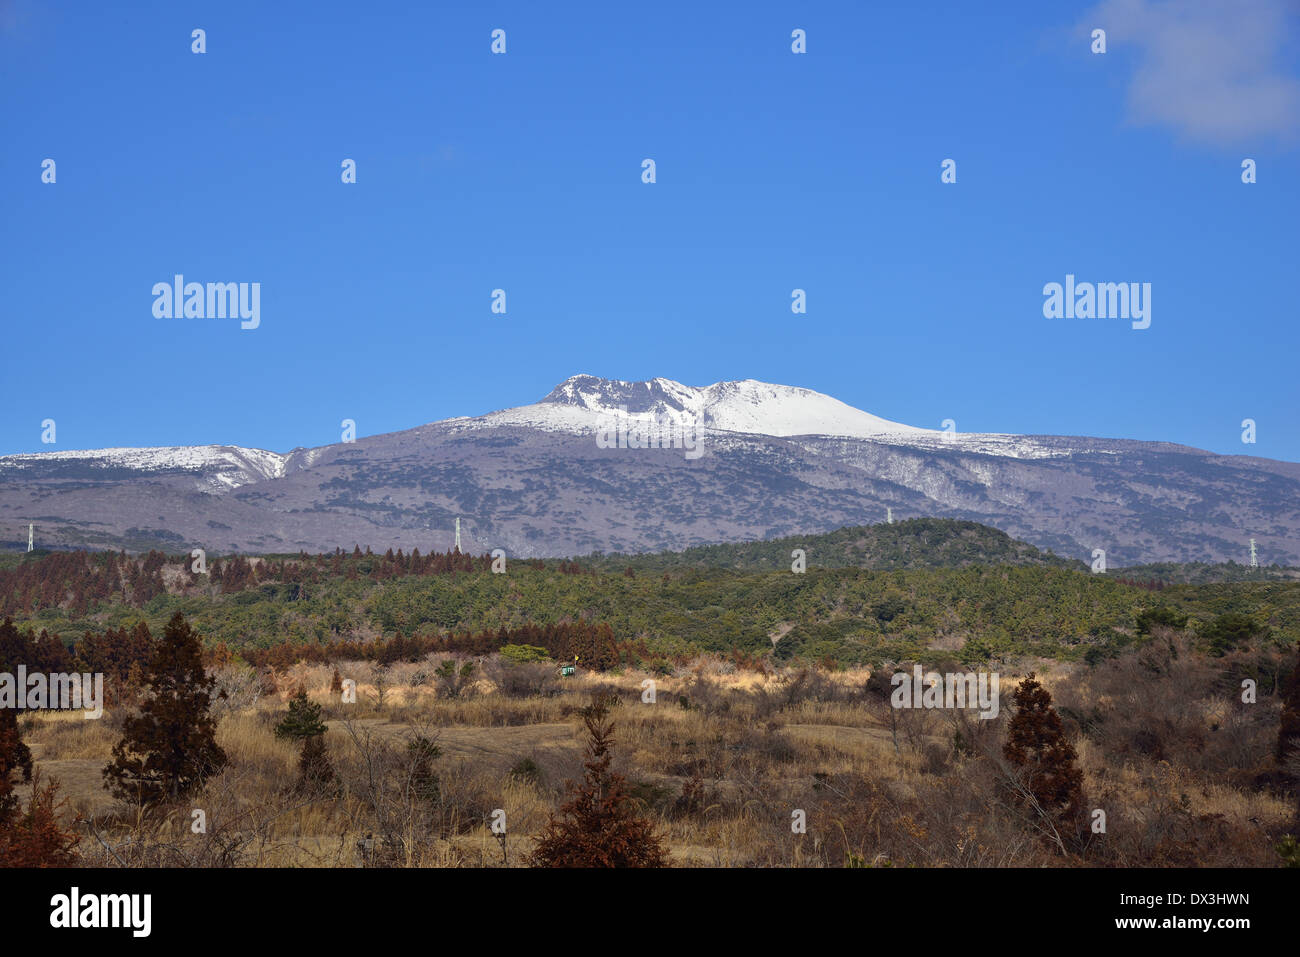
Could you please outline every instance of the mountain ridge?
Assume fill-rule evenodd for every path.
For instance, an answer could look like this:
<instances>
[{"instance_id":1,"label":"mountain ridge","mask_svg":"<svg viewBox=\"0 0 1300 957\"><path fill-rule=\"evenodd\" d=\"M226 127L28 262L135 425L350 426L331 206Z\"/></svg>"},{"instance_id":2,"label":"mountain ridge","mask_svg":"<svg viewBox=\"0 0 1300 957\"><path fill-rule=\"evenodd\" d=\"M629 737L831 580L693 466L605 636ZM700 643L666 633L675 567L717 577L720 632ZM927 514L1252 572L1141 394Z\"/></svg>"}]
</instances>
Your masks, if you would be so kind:
<instances>
[{"instance_id":1,"label":"mountain ridge","mask_svg":"<svg viewBox=\"0 0 1300 957\"><path fill-rule=\"evenodd\" d=\"M624 413L630 418L679 413L698 415L707 431L780 437L815 436L862 438L927 445L938 443L967 447L990 445L989 454L1022 455L1032 450L1044 456L1075 451L1100 451L1132 444L1198 452L1209 455L1223 454L1167 441L1079 436L962 432L928 429L883 419L814 390L753 380L724 380L705 387L691 387L663 377L637 382L579 374L568 377L537 402L470 416L450 417L378 435L402 435L440 426L465 428L518 424L581 433L596 428L599 422L586 413L604 417ZM250 446L211 443L187 446L130 446L14 453L0 456L0 469L38 461L102 461L105 465L146 470L193 470L231 465L246 467L257 479L281 478L293 467L308 467L320 452L349 442L294 448L284 453ZM745 413L745 406L758 406L772 416L782 402L789 404L792 399L808 402L811 408L764 423ZM527 415L540 407L558 407L577 410L581 415L531 418ZM646 395L640 397L638 387L646 387ZM792 420L807 427L795 429Z\"/></svg>"},{"instance_id":2,"label":"mountain ridge","mask_svg":"<svg viewBox=\"0 0 1300 957\"><path fill-rule=\"evenodd\" d=\"M22 548L31 521L43 546L142 549L186 545L222 551L269 552L361 547L445 550L460 516L465 545L522 557L651 551L827 531L894 518L934 517L977 521L1072 559L1103 549L1110 564L1244 560L1250 537L1257 540L1261 563L1300 564L1300 464L1208 452L1171 443L1083 437L945 433L892 423L810 390L746 380L695 388L663 378L636 384L581 375L564 380L538 403L285 453L223 445L30 453L0 458L0 539ZM628 422L697 415L702 421L702 456L693 462L678 448L601 448L594 433L626 407Z\"/></svg>"}]
</instances>

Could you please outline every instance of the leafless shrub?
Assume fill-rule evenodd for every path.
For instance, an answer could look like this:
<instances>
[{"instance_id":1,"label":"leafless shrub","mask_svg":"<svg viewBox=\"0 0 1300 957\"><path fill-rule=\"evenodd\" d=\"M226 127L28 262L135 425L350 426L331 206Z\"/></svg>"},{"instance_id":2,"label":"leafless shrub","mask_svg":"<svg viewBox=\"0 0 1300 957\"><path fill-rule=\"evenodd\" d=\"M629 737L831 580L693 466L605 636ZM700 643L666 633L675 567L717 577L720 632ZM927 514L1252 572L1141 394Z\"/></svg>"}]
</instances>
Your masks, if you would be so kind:
<instances>
[{"instance_id":1,"label":"leafless shrub","mask_svg":"<svg viewBox=\"0 0 1300 957\"><path fill-rule=\"evenodd\" d=\"M212 671L215 681L211 711L215 716L252 709L263 696L262 688L263 682L256 670L245 666L228 665Z\"/></svg>"},{"instance_id":2,"label":"leafless shrub","mask_svg":"<svg viewBox=\"0 0 1300 957\"><path fill-rule=\"evenodd\" d=\"M487 676L502 694L510 698L546 697L550 695L557 687L556 667L553 663L541 662L512 662L498 658L487 662L484 669Z\"/></svg>"}]
</instances>

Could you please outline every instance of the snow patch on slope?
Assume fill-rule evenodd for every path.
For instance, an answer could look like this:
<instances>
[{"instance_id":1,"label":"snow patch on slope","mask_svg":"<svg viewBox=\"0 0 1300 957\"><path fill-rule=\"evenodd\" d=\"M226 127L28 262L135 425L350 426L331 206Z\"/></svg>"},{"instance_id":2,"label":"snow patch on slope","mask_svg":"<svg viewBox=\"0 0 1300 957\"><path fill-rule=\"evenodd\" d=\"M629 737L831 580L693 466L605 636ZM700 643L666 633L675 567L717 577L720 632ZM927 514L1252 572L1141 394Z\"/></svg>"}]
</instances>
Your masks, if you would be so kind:
<instances>
[{"instance_id":1,"label":"snow patch on slope","mask_svg":"<svg viewBox=\"0 0 1300 957\"><path fill-rule=\"evenodd\" d=\"M281 477L285 474L286 456L264 450L227 446L208 445L184 447L132 448L128 447L78 451L59 451L40 453L25 453L0 457L0 473L9 470L22 470L54 462L79 463L92 468L117 468L145 472L178 472L197 473L206 477L215 490L226 490L257 481Z\"/></svg>"},{"instance_id":2,"label":"snow patch on slope","mask_svg":"<svg viewBox=\"0 0 1300 957\"><path fill-rule=\"evenodd\" d=\"M737 382L721 382L700 390L700 404L706 426L727 431L782 436L813 434L873 438L886 435L903 436L922 436L933 431L890 421L857 409L829 396L807 389L744 380Z\"/></svg>"}]
</instances>

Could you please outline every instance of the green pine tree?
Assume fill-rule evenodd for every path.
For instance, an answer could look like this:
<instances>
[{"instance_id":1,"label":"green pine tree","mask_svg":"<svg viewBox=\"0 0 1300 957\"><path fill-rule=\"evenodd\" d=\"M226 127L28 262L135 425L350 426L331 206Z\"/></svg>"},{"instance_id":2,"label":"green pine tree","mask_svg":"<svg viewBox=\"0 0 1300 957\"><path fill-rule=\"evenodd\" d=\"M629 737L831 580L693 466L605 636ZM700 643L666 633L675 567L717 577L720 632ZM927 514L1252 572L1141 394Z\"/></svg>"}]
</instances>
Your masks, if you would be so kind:
<instances>
[{"instance_id":1,"label":"green pine tree","mask_svg":"<svg viewBox=\"0 0 1300 957\"><path fill-rule=\"evenodd\" d=\"M299 760L299 778L296 786L298 790L314 790L331 784L335 779L335 772L323 738L328 728L321 719L322 706L309 700L305 689L300 689L289 702L287 713L274 730L276 737L302 742Z\"/></svg>"},{"instance_id":2,"label":"green pine tree","mask_svg":"<svg viewBox=\"0 0 1300 957\"><path fill-rule=\"evenodd\" d=\"M225 767L228 758L215 741L215 720L209 713L214 678L207 675L203 666L201 641L181 613L177 612L166 626L162 640L155 646L145 677L147 697L138 714L124 720L123 737L113 749L113 761L104 770L105 785L117 798L151 804L180 797L198 788L206 777Z\"/></svg>"},{"instance_id":3,"label":"green pine tree","mask_svg":"<svg viewBox=\"0 0 1300 957\"><path fill-rule=\"evenodd\" d=\"M302 740L323 735L328 729L321 719L322 706L310 701L305 690L301 688L294 697L289 700L288 712L274 730L275 736L292 740Z\"/></svg>"}]
</instances>

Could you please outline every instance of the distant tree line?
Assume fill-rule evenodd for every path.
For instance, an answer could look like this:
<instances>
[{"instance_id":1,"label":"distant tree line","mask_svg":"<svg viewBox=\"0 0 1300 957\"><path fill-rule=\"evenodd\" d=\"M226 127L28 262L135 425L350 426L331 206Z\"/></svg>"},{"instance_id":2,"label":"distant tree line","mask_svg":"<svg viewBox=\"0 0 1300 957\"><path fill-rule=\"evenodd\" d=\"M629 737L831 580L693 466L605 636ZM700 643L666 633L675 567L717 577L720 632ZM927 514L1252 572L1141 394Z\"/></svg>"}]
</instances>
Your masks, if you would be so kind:
<instances>
[{"instance_id":1,"label":"distant tree line","mask_svg":"<svg viewBox=\"0 0 1300 957\"><path fill-rule=\"evenodd\" d=\"M0 570L0 615L15 616L45 608L65 608L75 616L85 615L102 602L140 608L158 596L208 584L221 594L237 593L263 584L308 585L334 579L384 581L390 579L491 571L491 555L472 555L458 551L420 553L418 547L407 554L400 549L379 555L357 547L350 553L338 550L332 553L312 555L302 552L295 558L252 558L242 555L210 559L205 575L194 572L194 561L189 555L169 555L156 549L135 557L122 552L73 551L52 553ZM556 569L562 574L594 573L575 562L560 561ZM179 568L182 574L166 581L164 569ZM530 567L545 567L541 560L530 560Z\"/></svg>"},{"instance_id":2,"label":"distant tree line","mask_svg":"<svg viewBox=\"0 0 1300 957\"><path fill-rule=\"evenodd\" d=\"M285 642L266 648L243 648L238 652L246 662L256 667L269 666L280 669L299 662L324 663L339 661L371 661L381 664L419 660L432 653L448 653L466 655L485 655L498 652L502 647L525 645L542 648L554 659L567 662L577 658L580 667L603 672L618 664L623 657L624 644L617 641L610 624L579 621L528 625L490 630L409 636L397 635L388 639L307 644Z\"/></svg>"},{"instance_id":3,"label":"distant tree line","mask_svg":"<svg viewBox=\"0 0 1300 957\"><path fill-rule=\"evenodd\" d=\"M609 624L578 621L553 624L530 624L515 628L412 636L397 635L388 639L305 644L285 641L265 648L245 647L238 654L248 665L281 669L300 662L371 661L382 664L418 660L432 653L488 655L510 645L542 648L555 660L571 661L576 657L583 668L602 672L616 665L633 647L617 641ZM88 632L70 649L56 636L19 629L8 617L0 626L0 672L13 672L20 663L30 672L62 673L70 671L105 674L108 703L115 701L115 689L137 686L156 649L156 643L145 622L99 633ZM223 642L207 650L208 664L226 664L236 656Z\"/></svg>"}]
</instances>

